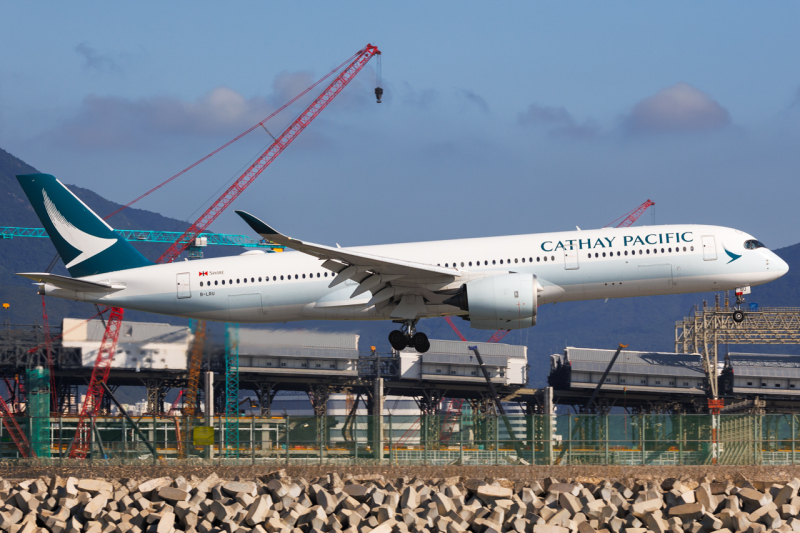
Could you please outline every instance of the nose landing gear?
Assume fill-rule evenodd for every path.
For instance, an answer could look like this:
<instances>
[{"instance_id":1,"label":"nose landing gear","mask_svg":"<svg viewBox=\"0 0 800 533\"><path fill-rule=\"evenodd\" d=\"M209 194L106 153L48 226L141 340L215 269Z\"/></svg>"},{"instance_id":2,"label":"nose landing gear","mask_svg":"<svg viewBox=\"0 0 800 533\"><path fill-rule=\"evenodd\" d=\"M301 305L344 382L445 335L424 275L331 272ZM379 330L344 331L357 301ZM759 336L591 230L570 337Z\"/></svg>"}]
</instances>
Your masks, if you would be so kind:
<instances>
[{"instance_id":1,"label":"nose landing gear","mask_svg":"<svg viewBox=\"0 0 800 533\"><path fill-rule=\"evenodd\" d=\"M407 347L411 347L415 349L420 353L426 353L430 348L430 343L426 334L416 331L415 327L418 319L404 321L400 330L394 330L389 334L388 339L391 345L395 350L400 351Z\"/></svg>"},{"instance_id":2,"label":"nose landing gear","mask_svg":"<svg viewBox=\"0 0 800 533\"><path fill-rule=\"evenodd\" d=\"M745 318L745 313L740 309L745 302L744 295L750 293L750 287L743 287L735 289L736 301L734 306L734 310L732 314L732 318L734 322L738 323L742 323Z\"/></svg>"}]
</instances>

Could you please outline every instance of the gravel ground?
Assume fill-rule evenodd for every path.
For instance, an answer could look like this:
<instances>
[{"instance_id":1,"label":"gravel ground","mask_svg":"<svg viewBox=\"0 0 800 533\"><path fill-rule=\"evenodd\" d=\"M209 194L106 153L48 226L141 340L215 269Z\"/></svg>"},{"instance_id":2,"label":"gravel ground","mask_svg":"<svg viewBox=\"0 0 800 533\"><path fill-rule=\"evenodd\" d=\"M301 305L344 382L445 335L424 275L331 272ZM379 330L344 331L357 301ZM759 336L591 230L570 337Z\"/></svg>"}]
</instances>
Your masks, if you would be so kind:
<instances>
[{"instance_id":1,"label":"gravel ground","mask_svg":"<svg viewBox=\"0 0 800 533\"><path fill-rule=\"evenodd\" d=\"M784 481L800 476L800 466L360 466L340 467L324 466L289 466L284 469L289 476L309 479L329 473L337 473L341 476L347 475L380 474L388 478L415 476L424 479L454 477L487 479L502 478L514 481L525 481L550 477L565 481L595 482L601 480L617 481L625 479L650 480L670 478L699 480L704 477L717 480ZM64 477L121 479L126 478L188 477L192 475L203 478L215 471L221 478L232 479L238 475L241 479L250 479L276 471L274 466L251 467L239 466L198 467L184 466L136 466L46 467L6 466L0 465L0 478L15 480L57 475Z\"/></svg>"}]
</instances>

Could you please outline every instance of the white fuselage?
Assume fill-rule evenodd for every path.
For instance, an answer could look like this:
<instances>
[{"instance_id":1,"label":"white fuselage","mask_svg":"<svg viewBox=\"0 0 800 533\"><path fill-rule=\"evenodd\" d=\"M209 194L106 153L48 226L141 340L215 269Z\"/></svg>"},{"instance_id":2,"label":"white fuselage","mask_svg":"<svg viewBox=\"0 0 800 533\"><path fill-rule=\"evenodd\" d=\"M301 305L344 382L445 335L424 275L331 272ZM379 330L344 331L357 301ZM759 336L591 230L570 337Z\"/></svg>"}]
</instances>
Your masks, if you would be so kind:
<instances>
[{"instance_id":1,"label":"white fuselage","mask_svg":"<svg viewBox=\"0 0 800 533\"><path fill-rule=\"evenodd\" d=\"M426 280L423 287L426 304L424 317L467 314L455 307L442 303L441 291L454 290L470 280L511 272L534 273L540 288L538 303L543 303L724 290L767 283L788 271L787 264L767 248L745 249L744 242L753 237L738 230L715 226L673 225L619 228L357 247L350 250L419 263L455 267L461 276L447 276ZM315 319L330 320L388 320L392 307L368 305L371 292L350 298L357 285L353 280L329 288L335 275L322 266L323 261L303 253L249 253L242 255L142 267L81 278L125 287L109 295L69 291L45 284L45 295L170 315L228 322L280 322ZM415 280L400 280L394 284L401 293L404 283L413 284Z\"/></svg>"}]
</instances>

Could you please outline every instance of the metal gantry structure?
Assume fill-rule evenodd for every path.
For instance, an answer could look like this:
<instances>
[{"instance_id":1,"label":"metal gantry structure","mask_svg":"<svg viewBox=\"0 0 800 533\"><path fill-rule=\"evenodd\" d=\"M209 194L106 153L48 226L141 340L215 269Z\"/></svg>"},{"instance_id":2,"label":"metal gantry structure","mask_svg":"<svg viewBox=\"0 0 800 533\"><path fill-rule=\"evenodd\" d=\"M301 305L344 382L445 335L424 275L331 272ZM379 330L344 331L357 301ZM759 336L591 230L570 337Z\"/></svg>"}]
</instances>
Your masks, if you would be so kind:
<instances>
[{"instance_id":1,"label":"metal gantry structure","mask_svg":"<svg viewBox=\"0 0 800 533\"><path fill-rule=\"evenodd\" d=\"M714 307L703 302L702 308L695 307L693 314L675 323L675 353L698 354L702 360L704 370L709 380L709 385L712 396L716 399L720 393L718 384L719 352L720 345L793 345L800 344L800 307L764 307L746 312L744 321L740 323L734 321L732 315L733 309L726 293L723 307L720 304L718 295Z\"/></svg>"}]
</instances>

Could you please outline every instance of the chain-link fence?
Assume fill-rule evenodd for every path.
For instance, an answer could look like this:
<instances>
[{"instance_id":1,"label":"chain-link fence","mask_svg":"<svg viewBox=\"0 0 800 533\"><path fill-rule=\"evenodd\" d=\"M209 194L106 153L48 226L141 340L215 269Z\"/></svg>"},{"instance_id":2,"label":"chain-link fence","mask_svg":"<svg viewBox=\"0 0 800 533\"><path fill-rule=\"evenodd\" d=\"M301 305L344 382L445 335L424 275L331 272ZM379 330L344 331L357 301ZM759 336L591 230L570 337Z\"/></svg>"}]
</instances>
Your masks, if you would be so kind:
<instances>
[{"instance_id":1,"label":"chain-link fence","mask_svg":"<svg viewBox=\"0 0 800 533\"><path fill-rule=\"evenodd\" d=\"M289 464L323 465L384 464L411 465L588 465L704 465L708 464L751 465L797 464L800 439L800 415L531 415L503 416L474 414L418 416L326 416L238 417L238 443L225 441L230 432L225 417L201 418L155 416L123 417L98 417L85 426L92 444L88 461L98 464L284 465ZM76 417L18 417L17 421L38 457L25 459L4 422L0 428L0 461L23 464L70 465L70 449L78 421Z\"/></svg>"}]
</instances>

